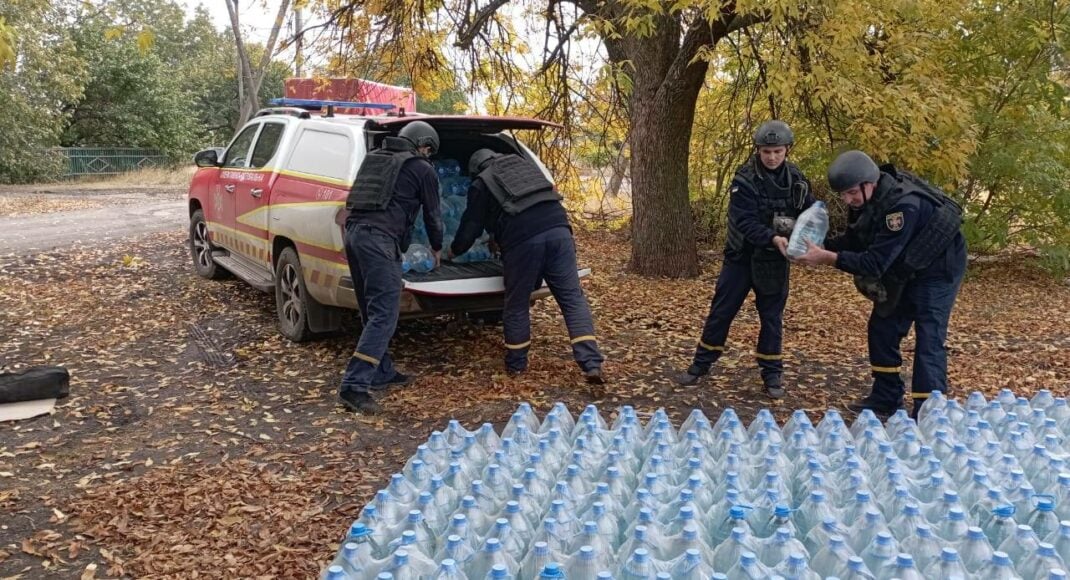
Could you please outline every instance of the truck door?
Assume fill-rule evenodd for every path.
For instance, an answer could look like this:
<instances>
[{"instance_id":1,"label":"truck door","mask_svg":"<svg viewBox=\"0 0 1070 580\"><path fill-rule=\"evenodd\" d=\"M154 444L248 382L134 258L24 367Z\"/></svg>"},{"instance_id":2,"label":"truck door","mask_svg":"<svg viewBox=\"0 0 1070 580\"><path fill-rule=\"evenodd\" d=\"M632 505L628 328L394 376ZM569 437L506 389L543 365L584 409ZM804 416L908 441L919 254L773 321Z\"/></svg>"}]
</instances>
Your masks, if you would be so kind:
<instances>
[{"instance_id":1,"label":"truck door","mask_svg":"<svg viewBox=\"0 0 1070 580\"><path fill-rule=\"evenodd\" d=\"M248 168L243 183L236 185L234 193L234 227L241 239L237 252L250 261L270 271L271 267L266 205L270 202L271 187L277 171L277 159L279 147L286 128L286 123L281 121L265 121L261 126L249 157Z\"/></svg>"},{"instance_id":2,"label":"truck door","mask_svg":"<svg viewBox=\"0 0 1070 580\"><path fill-rule=\"evenodd\" d=\"M224 156L217 183L213 186L206 214L209 229L214 243L233 252L237 252L240 240L235 229L235 198L239 190L248 179L248 164L252 146L261 123L257 122L246 126L231 143Z\"/></svg>"}]
</instances>

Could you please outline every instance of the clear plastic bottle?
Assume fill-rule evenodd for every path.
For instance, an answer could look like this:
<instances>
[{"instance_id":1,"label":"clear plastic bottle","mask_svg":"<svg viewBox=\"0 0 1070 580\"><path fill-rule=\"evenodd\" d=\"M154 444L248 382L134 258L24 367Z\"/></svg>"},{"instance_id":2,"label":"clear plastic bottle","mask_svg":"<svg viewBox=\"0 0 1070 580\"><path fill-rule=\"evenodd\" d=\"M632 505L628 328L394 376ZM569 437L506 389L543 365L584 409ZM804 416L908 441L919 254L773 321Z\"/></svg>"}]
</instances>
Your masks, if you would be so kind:
<instances>
[{"instance_id":1,"label":"clear plastic bottle","mask_svg":"<svg viewBox=\"0 0 1070 580\"><path fill-rule=\"evenodd\" d=\"M1017 524L1014 518L1014 507L1010 505L999 505L993 511L993 517L987 522L982 524L981 526L994 549L998 550L1004 541L1014 536L1017 532Z\"/></svg>"},{"instance_id":2,"label":"clear plastic bottle","mask_svg":"<svg viewBox=\"0 0 1070 580\"><path fill-rule=\"evenodd\" d=\"M729 539L719 545L713 550L711 564L715 570L727 570L739 561L740 555L745 552L756 553L759 547L744 527L738 527L733 529Z\"/></svg>"},{"instance_id":3,"label":"clear plastic bottle","mask_svg":"<svg viewBox=\"0 0 1070 580\"><path fill-rule=\"evenodd\" d=\"M688 549L685 553L673 561L669 570L671 577L675 580L707 580L710 576L713 570L705 561L698 549Z\"/></svg>"},{"instance_id":4,"label":"clear plastic bottle","mask_svg":"<svg viewBox=\"0 0 1070 580\"><path fill-rule=\"evenodd\" d=\"M900 550L913 556L917 567L921 570L926 570L940 558L941 549L945 546L945 542L934 534L928 525L922 524L916 528L915 533L904 539L900 545Z\"/></svg>"},{"instance_id":5,"label":"clear plastic bottle","mask_svg":"<svg viewBox=\"0 0 1070 580\"><path fill-rule=\"evenodd\" d=\"M974 574L987 562L991 560L994 550L984 534L982 529L978 527L970 527L968 531L966 540L960 544L959 549L960 555L963 565L967 570L969 574Z\"/></svg>"},{"instance_id":6,"label":"clear plastic bottle","mask_svg":"<svg viewBox=\"0 0 1070 580\"><path fill-rule=\"evenodd\" d=\"M1016 574L1010 558L1007 554L1001 551L996 551L993 555L992 560L980 569L975 577L981 580L1021 580L1020 576Z\"/></svg>"},{"instance_id":7,"label":"clear plastic bottle","mask_svg":"<svg viewBox=\"0 0 1070 580\"><path fill-rule=\"evenodd\" d=\"M908 554L904 553L899 553L887 566L887 570L882 577L890 579L894 578L901 580L925 580L925 577L917 569L912 557Z\"/></svg>"},{"instance_id":8,"label":"clear plastic bottle","mask_svg":"<svg viewBox=\"0 0 1070 580\"><path fill-rule=\"evenodd\" d=\"M482 548L473 558L468 567L468 574L470 578L485 578L490 572L492 567L496 565L504 565L507 569L512 570L517 569L518 565L515 559L507 552L502 549L501 542L496 538L491 537L485 540Z\"/></svg>"},{"instance_id":9,"label":"clear plastic bottle","mask_svg":"<svg viewBox=\"0 0 1070 580\"><path fill-rule=\"evenodd\" d=\"M591 546L586 545L581 547L573 554L568 559L565 565L565 576L571 580L595 580L598 572L607 568L610 564L611 556L597 553L595 549Z\"/></svg>"},{"instance_id":10,"label":"clear plastic bottle","mask_svg":"<svg viewBox=\"0 0 1070 580\"><path fill-rule=\"evenodd\" d=\"M729 580L763 580L772 577L772 570L762 564L754 553L749 551L745 551L740 554L738 562L730 568L726 575Z\"/></svg>"},{"instance_id":11,"label":"clear plastic bottle","mask_svg":"<svg viewBox=\"0 0 1070 580\"><path fill-rule=\"evenodd\" d=\"M846 543L843 537L837 536L830 537L826 546L816 553L811 560L811 568L823 577L844 575L852 558L861 561Z\"/></svg>"},{"instance_id":12,"label":"clear plastic bottle","mask_svg":"<svg viewBox=\"0 0 1070 580\"><path fill-rule=\"evenodd\" d=\"M849 532L835 517L827 517L818 525L813 528L803 541L803 543L809 554L814 554L827 544L829 537L834 536L849 537Z\"/></svg>"},{"instance_id":13,"label":"clear plastic bottle","mask_svg":"<svg viewBox=\"0 0 1070 580\"><path fill-rule=\"evenodd\" d=\"M468 576L463 571L462 567L454 559L446 558L441 561L437 570L434 575L430 577L433 580L468 580Z\"/></svg>"},{"instance_id":14,"label":"clear plastic bottle","mask_svg":"<svg viewBox=\"0 0 1070 580\"><path fill-rule=\"evenodd\" d=\"M1040 541L1030 527L1026 525L1019 525L1016 529L1015 534L1002 542L999 547L999 551L1008 555L1012 562L1017 562L1026 556L1035 552L1039 547Z\"/></svg>"},{"instance_id":15,"label":"clear plastic bottle","mask_svg":"<svg viewBox=\"0 0 1070 580\"><path fill-rule=\"evenodd\" d=\"M950 580L954 578L967 578L969 573L963 564L957 551L953 548L944 548L941 552L939 559L926 569L926 578L933 580Z\"/></svg>"},{"instance_id":16,"label":"clear plastic bottle","mask_svg":"<svg viewBox=\"0 0 1070 580\"><path fill-rule=\"evenodd\" d=\"M469 542L457 535L449 535L443 547L436 556L435 560L440 562L446 559L450 559L459 564L462 568L467 566L467 564L474 556L476 552Z\"/></svg>"},{"instance_id":17,"label":"clear plastic bottle","mask_svg":"<svg viewBox=\"0 0 1070 580\"><path fill-rule=\"evenodd\" d=\"M510 572L509 568L507 566L500 564L495 564L485 577L485 580L513 580L516 578Z\"/></svg>"},{"instance_id":18,"label":"clear plastic bottle","mask_svg":"<svg viewBox=\"0 0 1070 580\"><path fill-rule=\"evenodd\" d=\"M792 553L789 557L772 571L781 576L786 580L820 580L823 578L818 574L809 568L805 555L801 553Z\"/></svg>"},{"instance_id":19,"label":"clear plastic bottle","mask_svg":"<svg viewBox=\"0 0 1070 580\"><path fill-rule=\"evenodd\" d=\"M323 580L354 580L358 577L349 573L340 565L331 565L325 570L321 576Z\"/></svg>"},{"instance_id":20,"label":"clear plastic bottle","mask_svg":"<svg viewBox=\"0 0 1070 580\"><path fill-rule=\"evenodd\" d=\"M555 580L569 578L561 568L561 566L557 563L552 562L546 564L538 573L538 580ZM535 578L534 573L531 577L531 578Z\"/></svg>"},{"instance_id":21,"label":"clear plastic bottle","mask_svg":"<svg viewBox=\"0 0 1070 580\"><path fill-rule=\"evenodd\" d=\"M790 239L787 252L790 257L796 258L806 253L807 249L806 241L816 245L821 245L824 241L829 225L828 213L823 201L817 201L809 208L801 213L797 220Z\"/></svg>"},{"instance_id":22,"label":"clear plastic bottle","mask_svg":"<svg viewBox=\"0 0 1070 580\"><path fill-rule=\"evenodd\" d=\"M665 538L666 542L662 551L662 556L665 560L672 561L677 559L684 555L688 550L694 550L698 552L703 560L706 561L710 559L712 551L706 543L700 533L697 527L693 526L687 526L679 534L668 538Z\"/></svg>"},{"instance_id":23,"label":"clear plastic bottle","mask_svg":"<svg viewBox=\"0 0 1070 580\"><path fill-rule=\"evenodd\" d=\"M621 567L619 573L620 580L651 580L656 572L651 555L645 548L640 547L635 549Z\"/></svg>"},{"instance_id":24,"label":"clear plastic bottle","mask_svg":"<svg viewBox=\"0 0 1070 580\"><path fill-rule=\"evenodd\" d=\"M898 545L894 537L890 533L882 532L876 536L875 541L860 554L869 569L874 572L880 577L884 576L881 571L885 566L894 564L896 557L899 553Z\"/></svg>"},{"instance_id":25,"label":"clear plastic bottle","mask_svg":"<svg viewBox=\"0 0 1070 580\"><path fill-rule=\"evenodd\" d=\"M848 559L845 571L838 577L842 580L876 580L876 576L866 567L864 561L859 557L855 556Z\"/></svg>"},{"instance_id":26,"label":"clear plastic bottle","mask_svg":"<svg viewBox=\"0 0 1070 580\"><path fill-rule=\"evenodd\" d=\"M548 564L555 561L557 558L550 551L548 544L542 541L533 543L531 549L520 563L519 576L523 578L535 578L543 569Z\"/></svg>"},{"instance_id":27,"label":"clear plastic bottle","mask_svg":"<svg viewBox=\"0 0 1070 580\"><path fill-rule=\"evenodd\" d=\"M1019 574L1025 578L1046 578L1051 570L1064 569L1066 564L1056 551L1053 545L1046 543L1040 543L1036 551L1024 557L1016 562L1016 567Z\"/></svg>"},{"instance_id":28,"label":"clear plastic bottle","mask_svg":"<svg viewBox=\"0 0 1070 580\"><path fill-rule=\"evenodd\" d=\"M1027 524L1032 528L1039 538L1045 538L1059 530L1059 519L1055 512L1055 504L1054 499L1050 496L1035 496L1039 499L1036 503L1036 507L1033 512L1028 515Z\"/></svg>"},{"instance_id":29,"label":"clear plastic bottle","mask_svg":"<svg viewBox=\"0 0 1070 580\"><path fill-rule=\"evenodd\" d=\"M968 532L969 524L967 521L965 513L961 507L952 507L949 511L948 516L940 523L939 532L939 536L946 541L950 543L956 544L964 540Z\"/></svg>"},{"instance_id":30,"label":"clear plastic bottle","mask_svg":"<svg viewBox=\"0 0 1070 580\"><path fill-rule=\"evenodd\" d=\"M1061 521L1058 532L1053 533L1043 540L1048 543L1055 547L1056 551L1064 561L1070 562L1070 521Z\"/></svg>"}]
</instances>

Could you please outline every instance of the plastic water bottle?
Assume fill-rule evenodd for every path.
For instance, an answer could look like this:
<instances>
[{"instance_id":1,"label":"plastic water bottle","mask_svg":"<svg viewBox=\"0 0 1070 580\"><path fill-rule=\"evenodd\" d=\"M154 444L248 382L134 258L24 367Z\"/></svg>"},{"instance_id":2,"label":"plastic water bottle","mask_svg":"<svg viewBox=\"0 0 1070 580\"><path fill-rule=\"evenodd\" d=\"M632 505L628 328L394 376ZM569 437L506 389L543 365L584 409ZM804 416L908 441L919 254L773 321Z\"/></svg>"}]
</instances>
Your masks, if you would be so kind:
<instances>
[{"instance_id":1,"label":"plastic water bottle","mask_svg":"<svg viewBox=\"0 0 1070 580\"><path fill-rule=\"evenodd\" d=\"M501 564L495 564L485 578L487 580L514 580L514 577L506 566Z\"/></svg>"},{"instance_id":2,"label":"plastic water bottle","mask_svg":"<svg viewBox=\"0 0 1070 580\"><path fill-rule=\"evenodd\" d=\"M772 571L781 576L786 580L822 580L821 576L809 568L806 558L802 553L793 553L783 562Z\"/></svg>"},{"instance_id":3,"label":"plastic water bottle","mask_svg":"<svg viewBox=\"0 0 1070 580\"><path fill-rule=\"evenodd\" d=\"M1012 562L1018 562L1027 555L1036 551L1039 547L1040 541L1030 527L1026 525L1019 525L1016 529L1015 534L1002 542L999 547L999 551L1003 552L1008 555Z\"/></svg>"},{"instance_id":4,"label":"plastic water bottle","mask_svg":"<svg viewBox=\"0 0 1070 580\"><path fill-rule=\"evenodd\" d=\"M999 505L993 512L993 518L988 522L981 526L994 549L999 549L1003 542L1012 537L1017 533L1017 524L1013 517L1014 511L1013 506L1007 505Z\"/></svg>"},{"instance_id":5,"label":"plastic water bottle","mask_svg":"<svg viewBox=\"0 0 1070 580\"><path fill-rule=\"evenodd\" d=\"M599 553L590 545L583 546L569 558L565 565L565 576L571 580L595 580L598 572L608 567L612 556L604 553Z\"/></svg>"},{"instance_id":6,"label":"plastic water bottle","mask_svg":"<svg viewBox=\"0 0 1070 580\"><path fill-rule=\"evenodd\" d=\"M968 531L967 538L959 547L960 556L963 565L971 575L976 573L984 564L992 558L993 550L988 540L981 529L977 527L971 527Z\"/></svg>"},{"instance_id":7,"label":"plastic water bottle","mask_svg":"<svg viewBox=\"0 0 1070 580\"><path fill-rule=\"evenodd\" d=\"M564 579L568 577L557 563L552 562L546 564L538 574L538 578L541 580L545 579L550 580Z\"/></svg>"},{"instance_id":8,"label":"plastic water bottle","mask_svg":"<svg viewBox=\"0 0 1070 580\"><path fill-rule=\"evenodd\" d=\"M869 546L860 554L869 569L881 576L880 570L886 566L894 565L899 551L897 543L894 537L888 533L882 532L877 535L874 543Z\"/></svg>"},{"instance_id":9,"label":"plastic water bottle","mask_svg":"<svg viewBox=\"0 0 1070 580\"><path fill-rule=\"evenodd\" d=\"M1016 567L1019 574L1024 578L1046 578L1051 570L1064 569L1066 565L1062 558L1057 554L1053 545L1046 543L1040 543L1036 551L1019 560Z\"/></svg>"},{"instance_id":10,"label":"plastic water bottle","mask_svg":"<svg viewBox=\"0 0 1070 580\"><path fill-rule=\"evenodd\" d=\"M745 551L740 554L738 562L730 569L726 575L729 580L756 580L770 578L772 575L772 570L762 564L754 553L749 551Z\"/></svg>"},{"instance_id":11,"label":"plastic water bottle","mask_svg":"<svg viewBox=\"0 0 1070 580\"><path fill-rule=\"evenodd\" d=\"M699 550L695 549L689 549L673 562L669 571L671 576L675 580L707 580L714 571L705 561Z\"/></svg>"},{"instance_id":12,"label":"plastic water bottle","mask_svg":"<svg viewBox=\"0 0 1070 580\"><path fill-rule=\"evenodd\" d=\"M761 562L768 567L772 568L778 565L792 553L806 552L804 545L798 540L794 538L792 530L786 527L782 527L777 529L773 536L758 542L758 554Z\"/></svg>"},{"instance_id":13,"label":"plastic water bottle","mask_svg":"<svg viewBox=\"0 0 1070 580\"><path fill-rule=\"evenodd\" d=\"M900 545L900 550L913 556L917 567L922 570L926 570L930 567L939 559L942 548L945 547L945 542L940 538L934 535L929 525L922 524L916 528L915 533L903 539Z\"/></svg>"},{"instance_id":14,"label":"plastic water bottle","mask_svg":"<svg viewBox=\"0 0 1070 580\"><path fill-rule=\"evenodd\" d=\"M758 549L758 547L745 528L738 527L734 528L728 540L717 546L713 551L711 564L715 570L726 570L739 561L741 553L755 553Z\"/></svg>"},{"instance_id":15,"label":"plastic water bottle","mask_svg":"<svg viewBox=\"0 0 1070 580\"><path fill-rule=\"evenodd\" d=\"M1070 521L1061 521L1059 531L1048 536L1044 541L1054 546L1057 552L1064 561L1070 561Z\"/></svg>"},{"instance_id":16,"label":"plastic water bottle","mask_svg":"<svg viewBox=\"0 0 1070 580\"><path fill-rule=\"evenodd\" d=\"M926 578L937 580L949 580L952 578L966 578L969 574L960 559L958 552L953 548L944 548L941 552L939 559L926 569Z\"/></svg>"},{"instance_id":17,"label":"plastic water bottle","mask_svg":"<svg viewBox=\"0 0 1070 580\"><path fill-rule=\"evenodd\" d=\"M1027 519L1027 523L1040 538L1045 538L1059 530L1059 519L1055 512L1055 503L1051 497L1039 497L1034 510Z\"/></svg>"},{"instance_id":18,"label":"plastic water bottle","mask_svg":"<svg viewBox=\"0 0 1070 580\"><path fill-rule=\"evenodd\" d=\"M447 557L441 561L438 569L431 578L433 580L468 580L468 576L463 572L456 561Z\"/></svg>"},{"instance_id":19,"label":"plastic water bottle","mask_svg":"<svg viewBox=\"0 0 1070 580\"><path fill-rule=\"evenodd\" d=\"M435 262L433 253L425 246L421 244L411 244L403 257L403 272L414 271L420 273L426 273L434 269Z\"/></svg>"},{"instance_id":20,"label":"plastic water bottle","mask_svg":"<svg viewBox=\"0 0 1070 580\"><path fill-rule=\"evenodd\" d=\"M322 576L323 580L350 580L357 577L349 573L340 565L331 565L324 572Z\"/></svg>"},{"instance_id":21,"label":"plastic water bottle","mask_svg":"<svg viewBox=\"0 0 1070 580\"><path fill-rule=\"evenodd\" d=\"M1019 576L1016 574L1010 558L1007 554L1001 551L996 551L990 561L979 570L976 577L985 580L1021 580Z\"/></svg>"},{"instance_id":22,"label":"plastic water bottle","mask_svg":"<svg viewBox=\"0 0 1070 580\"><path fill-rule=\"evenodd\" d=\"M622 566L619 572L619 578L622 580L650 580L653 576L655 572L655 568L651 559L651 555L647 549L641 547L635 549Z\"/></svg>"},{"instance_id":23,"label":"plastic water bottle","mask_svg":"<svg viewBox=\"0 0 1070 580\"><path fill-rule=\"evenodd\" d=\"M462 566L466 566L469 561L473 558L476 552L469 542L460 536L456 535L449 535L446 543L436 556L435 560L441 562L446 559L450 559Z\"/></svg>"},{"instance_id":24,"label":"plastic water bottle","mask_svg":"<svg viewBox=\"0 0 1070 580\"><path fill-rule=\"evenodd\" d=\"M533 543L531 549L520 563L519 576L523 578L534 578L542 571L547 564L554 562L559 558L551 554L548 544L542 541Z\"/></svg>"},{"instance_id":25,"label":"plastic water bottle","mask_svg":"<svg viewBox=\"0 0 1070 580\"><path fill-rule=\"evenodd\" d=\"M807 247L806 242L808 241L816 245L823 244L829 225L829 217L824 202L818 200L809 208L801 213L797 220L790 238L787 252L790 257L796 258L806 253Z\"/></svg>"},{"instance_id":26,"label":"plastic water bottle","mask_svg":"<svg viewBox=\"0 0 1070 580\"><path fill-rule=\"evenodd\" d=\"M470 578L485 578L490 572L493 566L498 565L503 565L510 570L519 568L517 562L510 554L503 550L501 543L498 539L493 537L485 540L483 547L473 558L470 563L468 569L468 574Z\"/></svg>"},{"instance_id":27,"label":"plastic water bottle","mask_svg":"<svg viewBox=\"0 0 1070 580\"><path fill-rule=\"evenodd\" d=\"M885 574L887 578L895 578L901 580L925 580L925 577L918 571L912 558L909 554L899 553L893 561L888 566L889 570Z\"/></svg>"},{"instance_id":28,"label":"plastic water bottle","mask_svg":"<svg viewBox=\"0 0 1070 580\"><path fill-rule=\"evenodd\" d=\"M816 553L811 561L811 569L825 577L843 575L847 569L851 560L856 559L862 562L847 545L843 537L831 535L826 546Z\"/></svg>"}]
</instances>

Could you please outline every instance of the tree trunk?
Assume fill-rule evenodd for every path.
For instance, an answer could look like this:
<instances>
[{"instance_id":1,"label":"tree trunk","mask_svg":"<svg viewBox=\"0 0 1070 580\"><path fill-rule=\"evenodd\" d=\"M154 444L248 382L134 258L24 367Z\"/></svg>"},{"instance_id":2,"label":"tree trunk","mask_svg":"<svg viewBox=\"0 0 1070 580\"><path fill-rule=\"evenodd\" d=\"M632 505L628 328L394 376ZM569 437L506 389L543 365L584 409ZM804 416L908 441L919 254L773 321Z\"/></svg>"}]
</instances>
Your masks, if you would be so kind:
<instances>
[{"instance_id":1,"label":"tree trunk","mask_svg":"<svg viewBox=\"0 0 1070 580\"><path fill-rule=\"evenodd\" d=\"M692 214L689 200L688 173L689 148L694 110L694 99L688 108L684 103L671 103L672 99L664 98L635 104L632 126L632 146L631 163L633 216L631 270L639 275L679 278L696 276L699 272Z\"/></svg>"},{"instance_id":2,"label":"tree trunk","mask_svg":"<svg viewBox=\"0 0 1070 580\"><path fill-rule=\"evenodd\" d=\"M629 164L625 157L625 146L623 146L611 163L611 175L606 192L607 196L614 199L618 197Z\"/></svg>"},{"instance_id":3,"label":"tree trunk","mask_svg":"<svg viewBox=\"0 0 1070 580\"><path fill-rule=\"evenodd\" d=\"M707 23L701 19L692 23L686 34L678 20L667 17L661 19L651 37L616 43L607 42L607 52L615 62L635 62L630 103L630 173L632 181L632 254L628 269L643 276L681 278L698 276L699 271L693 221L689 197L688 168L690 141L697 99L708 67L707 60L694 58L700 49L712 43L716 37Z\"/></svg>"}]
</instances>

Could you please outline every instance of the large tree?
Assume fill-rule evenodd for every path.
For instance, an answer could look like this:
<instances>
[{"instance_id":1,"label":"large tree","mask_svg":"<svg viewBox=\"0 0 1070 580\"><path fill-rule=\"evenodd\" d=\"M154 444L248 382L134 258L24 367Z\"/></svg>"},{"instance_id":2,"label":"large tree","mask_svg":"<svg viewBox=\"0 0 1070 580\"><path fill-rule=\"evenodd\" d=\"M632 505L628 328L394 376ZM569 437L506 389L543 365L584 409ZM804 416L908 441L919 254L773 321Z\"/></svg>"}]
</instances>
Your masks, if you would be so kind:
<instances>
[{"instance_id":1,"label":"large tree","mask_svg":"<svg viewBox=\"0 0 1070 580\"><path fill-rule=\"evenodd\" d=\"M925 52L952 34L966 0L897 2L869 0L819 0L808 5L786 0L564 0L457 0L378 2L354 0L345 3L320 2L330 9L339 58L389 54L407 66L418 88L465 57L465 76L505 112L536 112L568 124L577 124L575 104L588 90L575 84L575 69L597 70L601 56L622 95L629 126L628 145L633 209L631 270L644 275L682 277L697 275L698 263L690 205L689 158L697 101L707 79L734 75L733 64L720 49L728 43L748 59L761 60L752 81L765 85L768 106L754 117L728 120L745 135L768 117L814 116L824 118L837 147L860 141L872 142L889 129L910 135L902 147L925 152L947 165L963 161L962 153L931 146L962 128L938 117L956 111L961 98L941 92L948 87L937 54ZM531 57L532 30L542 30L541 61L527 67L517 64ZM602 48L594 58L583 47L594 42ZM879 121L867 126L866 114ZM345 46L362 49L347 54Z\"/></svg>"}]
</instances>

